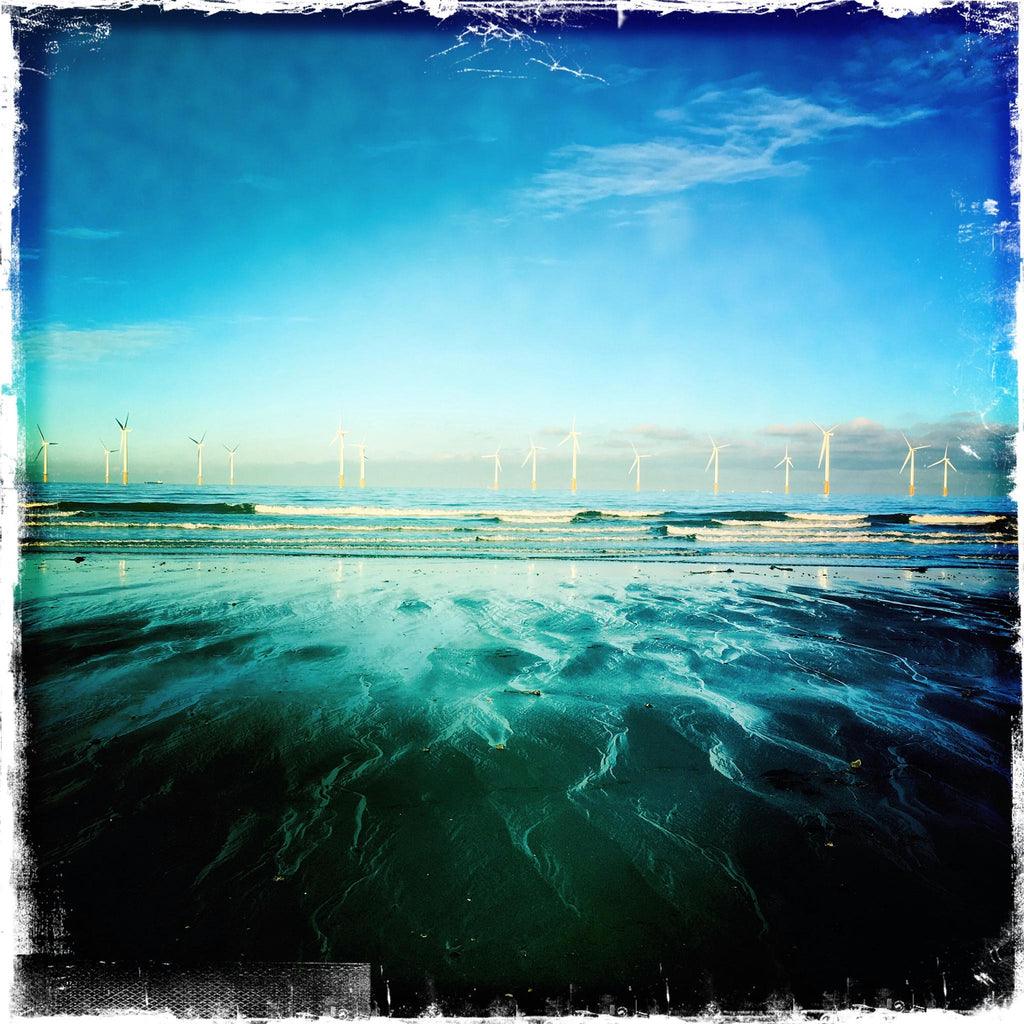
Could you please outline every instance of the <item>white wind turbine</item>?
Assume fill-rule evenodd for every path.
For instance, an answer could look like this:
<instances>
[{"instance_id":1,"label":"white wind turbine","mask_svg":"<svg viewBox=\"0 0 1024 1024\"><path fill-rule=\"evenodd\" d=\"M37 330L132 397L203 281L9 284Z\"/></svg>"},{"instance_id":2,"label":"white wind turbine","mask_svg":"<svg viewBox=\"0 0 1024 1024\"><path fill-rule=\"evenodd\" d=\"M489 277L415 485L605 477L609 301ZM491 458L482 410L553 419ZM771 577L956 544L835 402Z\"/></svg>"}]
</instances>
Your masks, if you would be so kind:
<instances>
[{"instance_id":1,"label":"white wind turbine","mask_svg":"<svg viewBox=\"0 0 1024 1024\"><path fill-rule=\"evenodd\" d=\"M105 483L109 484L110 480L110 455L116 453L118 449L107 449L104 441L100 438L102 448L105 454Z\"/></svg>"},{"instance_id":2,"label":"white wind turbine","mask_svg":"<svg viewBox=\"0 0 1024 1024\"><path fill-rule=\"evenodd\" d=\"M633 444L634 460L627 472L630 473L635 467L636 471L636 491L640 491L640 479L641 461L642 459L651 457L650 453L641 455Z\"/></svg>"},{"instance_id":3,"label":"white wind turbine","mask_svg":"<svg viewBox=\"0 0 1024 1024\"><path fill-rule=\"evenodd\" d=\"M575 428L575 418L573 416L572 427L569 433L559 444L559 446L572 439L572 465L571 488L572 492L576 492L577 488L577 455L580 449L578 441L579 433Z\"/></svg>"},{"instance_id":4,"label":"white wind turbine","mask_svg":"<svg viewBox=\"0 0 1024 1024\"><path fill-rule=\"evenodd\" d=\"M127 485L128 471L127 452L128 448L127 439L127 434L132 432L127 426L129 416L127 413L123 423L119 420L115 418L121 433L122 471L122 484Z\"/></svg>"},{"instance_id":5,"label":"white wind turbine","mask_svg":"<svg viewBox=\"0 0 1024 1024\"><path fill-rule=\"evenodd\" d=\"M909 495L913 496L915 492L915 455L916 451L929 447L929 445L912 446L904 433L903 437L909 450L900 470L901 475L909 461L910 467L909 490Z\"/></svg>"},{"instance_id":6,"label":"white wind turbine","mask_svg":"<svg viewBox=\"0 0 1024 1024\"><path fill-rule=\"evenodd\" d=\"M39 431L41 439L41 446L35 457L36 461L41 453L43 457L43 483L48 482L48 465L47 461L48 447L52 445L57 446L58 442L47 441L37 423L37 430Z\"/></svg>"},{"instance_id":7,"label":"white wind turbine","mask_svg":"<svg viewBox=\"0 0 1024 1024\"><path fill-rule=\"evenodd\" d=\"M359 449L360 457L360 487L365 487L365 464L366 460L365 451L366 445L365 441L355 446Z\"/></svg>"},{"instance_id":8,"label":"white wind turbine","mask_svg":"<svg viewBox=\"0 0 1024 1024\"><path fill-rule=\"evenodd\" d=\"M234 457L239 445L237 445L233 448L229 448L225 445L223 446L229 455L229 482L230 486L234 486Z\"/></svg>"},{"instance_id":9,"label":"white wind turbine","mask_svg":"<svg viewBox=\"0 0 1024 1024\"><path fill-rule=\"evenodd\" d=\"M957 472L956 468L948 458L948 444L945 449L943 458L929 465L927 469L942 464L943 466L943 496L948 496L948 472L950 468L955 472Z\"/></svg>"},{"instance_id":10,"label":"white wind turbine","mask_svg":"<svg viewBox=\"0 0 1024 1024\"><path fill-rule=\"evenodd\" d=\"M536 453L540 450L545 450L543 446L537 446L533 441L531 435L530 440L530 448L521 466L525 467L526 463L532 459L532 482L531 486L532 490L537 490L536 469Z\"/></svg>"},{"instance_id":11,"label":"white wind turbine","mask_svg":"<svg viewBox=\"0 0 1024 1024\"><path fill-rule=\"evenodd\" d=\"M713 462L715 467L714 474L714 488L713 493L717 494L719 491L719 451L727 447L731 444L717 445L712 437L710 438L712 445L712 452L706 466L705 473L709 470Z\"/></svg>"},{"instance_id":12,"label":"white wind turbine","mask_svg":"<svg viewBox=\"0 0 1024 1024\"><path fill-rule=\"evenodd\" d=\"M494 459L494 481L492 489L497 490L499 487L499 472L501 468L499 453L500 449L497 449L493 454L481 456L484 459Z\"/></svg>"},{"instance_id":13,"label":"white wind turbine","mask_svg":"<svg viewBox=\"0 0 1024 1024\"><path fill-rule=\"evenodd\" d=\"M205 431L199 441L189 435L189 440L190 440L197 445L198 455L198 485L202 486L203 481L202 464L202 451L205 444Z\"/></svg>"},{"instance_id":14,"label":"white wind turbine","mask_svg":"<svg viewBox=\"0 0 1024 1024\"><path fill-rule=\"evenodd\" d=\"M839 424L834 424L833 427L826 430L812 420L815 427L821 431L823 435L822 447L819 457L818 467L821 468L823 460L825 469L823 494L828 495L830 492L830 444L832 435Z\"/></svg>"},{"instance_id":15,"label":"white wind turbine","mask_svg":"<svg viewBox=\"0 0 1024 1024\"><path fill-rule=\"evenodd\" d=\"M785 465L785 484L784 493L789 495L790 489L789 484L790 470L793 465L792 459L788 456L788 444L786 447L784 458L773 468L778 468L781 466Z\"/></svg>"},{"instance_id":16,"label":"white wind turbine","mask_svg":"<svg viewBox=\"0 0 1024 1024\"><path fill-rule=\"evenodd\" d=\"M342 420L339 416L339 426L338 430L332 439L331 444L335 441L340 441L339 479L339 487L344 488L344 460L345 438L347 431L342 429Z\"/></svg>"}]
</instances>

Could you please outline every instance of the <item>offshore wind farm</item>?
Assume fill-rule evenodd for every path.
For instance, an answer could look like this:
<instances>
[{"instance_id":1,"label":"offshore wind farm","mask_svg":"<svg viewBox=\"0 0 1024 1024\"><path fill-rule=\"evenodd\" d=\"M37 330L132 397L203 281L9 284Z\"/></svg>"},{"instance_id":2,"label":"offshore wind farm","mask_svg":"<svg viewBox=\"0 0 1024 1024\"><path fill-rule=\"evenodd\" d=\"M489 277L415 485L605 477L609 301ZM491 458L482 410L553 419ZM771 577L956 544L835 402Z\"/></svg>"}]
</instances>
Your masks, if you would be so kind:
<instances>
[{"instance_id":1,"label":"offshore wind farm","mask_svg":"<svg viewBox=\"0 0 1024 1024\"><path fill-rule=\"evenodd\" d=\"M379 1016L750 1015L1002 1007L1013 993L1013 723L1020 710L1017 505L1011 492L1018 403L1011 330L1020 238L1010 153L1017 35L949 12L893 17L842 8L753 17L590 10L554 21L358 10L303 18L109 9L19 25L18 396L17 537L18 699L24 728L20 896L33 963L86 966L102 1001L141 963L208 974L225 963L307 970L366 964L371 1010Z\"/></svg>"}]
</instances>

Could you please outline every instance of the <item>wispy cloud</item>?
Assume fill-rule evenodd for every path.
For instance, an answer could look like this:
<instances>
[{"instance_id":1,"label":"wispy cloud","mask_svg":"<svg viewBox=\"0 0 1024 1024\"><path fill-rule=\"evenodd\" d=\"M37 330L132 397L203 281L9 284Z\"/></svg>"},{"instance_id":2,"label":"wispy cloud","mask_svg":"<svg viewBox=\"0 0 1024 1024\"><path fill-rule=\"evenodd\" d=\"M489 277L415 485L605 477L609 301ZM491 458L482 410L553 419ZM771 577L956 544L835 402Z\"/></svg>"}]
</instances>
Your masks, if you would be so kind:
<instances>
[{"instance_id":1,"label":"wispy cloud","mask_svg":"<svg viewBox=\"0 0 1024 1024\"><path fill-rule=\"evenodd\" d=\"M278 191L283 187L282 182L278 179L273 177L255 174L246 174L236 179L236 183L260 191L267 192Z\"/></svg>"},{"instance_id":2,"label":"wispy cloud","mask_svg":"<svg viewBox=\"0 0 1024 1024\"><path fill-rule=\"evenodd\" d=\"M886 128L933 114L926 108L891 109L883 113L864 113L840 101L828 106L799 97L783 95L761 86L705 90L684 106L659 110L655 116L675 133L642 141L599 146L571 145L554 153L556 166L537 175L524 197L528 203L555 211L569 211L610 198L653 197L677 194L702 184L722 184L802 174L808 165L790 156L789 151L821 141L833 134L857 129Z\"/></svg>"},{"instance_id":3,"label":"wispy cloud","mask_svg":"<svg viewBox=\"0 0 1024 1024\"><path fill-rule=\"evenodd\" d=\"M690 431L683 429L663 427L654 423L643 423L628 429L624 433L651 440L690 440L696 436Z\"/></svg>"},{"instance_id":4,"label":"wispy cloud","mask_svg":"<svg viewBox=\"0 0 1024 1024\"><path fill-rule=\"evenodd\" d=\"M94 362L110 356L131 356L152 348L169 344L181 335L182 328L178 325L163 323L143 323L91 328L72 328L62 324L52 324L34 327L21 332L17 339L26 360L45 360Z\"/></svg>"},{"instance_id":5,"label":"wispy cloud","mask_svg":"<svg viewBox=\"0 0 1024 1024\"><path fill-rule=\"evenodd\" d=\"M88 241L103 241L119 237L124 233L120 230L100 229L78 226L46 229L48 233L55 236Z\"/></svg>"}]
</instances>

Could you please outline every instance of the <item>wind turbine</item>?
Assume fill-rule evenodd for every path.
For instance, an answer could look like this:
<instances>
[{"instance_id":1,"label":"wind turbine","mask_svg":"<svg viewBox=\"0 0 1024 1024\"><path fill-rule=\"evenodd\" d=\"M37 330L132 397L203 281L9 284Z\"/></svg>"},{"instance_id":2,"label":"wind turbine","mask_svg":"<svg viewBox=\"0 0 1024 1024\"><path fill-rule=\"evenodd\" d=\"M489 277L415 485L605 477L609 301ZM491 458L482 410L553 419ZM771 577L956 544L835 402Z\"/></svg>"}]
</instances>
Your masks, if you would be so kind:
<instances>
[{"instance_id":1,"label":"wind turbine","mask_svg":"<svg viewBox=\"0 0 1024 1024\"><path fill-rule=\"evenodd\" d=\"M634 460L627 473L631 472L635 467L636 471L636 491L640 491L640 472L642 459L652 457L648 454L641 455L637 450L633 444Z\"/></svg>"},{"instance_id":2,"label":"wind turbine","mask_svg":"<svg viewBox=\"0 0 1024 1024\"><path fill-rule=\"evenodd\" d=\"M955 467L948 458L948 444L945 449L943 458L928 466L927 468L931 468L938 465L943 464L943 496L948 496L948 472L951 468L954 472L958 472Z\"/></svg>"},{"instance_id":3,"label":"wind turbine","mask_svg":"<svg viewBox=\"0 0 1024 1024\"><path fill-rule=\"evenodd\" d=\"M790 469L793 465L792 459L788 456L788 446L787 444L784 458L780 462L776 464L775 468L785 465L785 486L784 493L788 495L790 491L789 482Z\"/></svg>"},{"instance_id":4,"label":"wind turbine","mask_svg":"<svg viewBox=\"0 0 1024 1024\"><path fill-rule=\"evenodd\" d=\"M537 486L536 475L536 454L538 450L545 450L543 446L537 446L533 441L531 435L530 440L530 448L521 466L525 467L526 463L532 458L533 462L532 471L532 490L536 490Z\"/></svg>"},{"instance_id":5,"label":"wind turbine","mask_svg":"<svg viewBox=\"0 0 1024 1024\"><path fill-rule=\"evenodd\" d=\"M237 443L234 448L228 448L225 444L224 447L229 455L230 476L229 481L230 486L234 486L234 457L238 447Z\"/></svg>"},{"instance_id":6,"label":"wind turbine","mask_svg":"<svg viewBox=\"0 0 1024 1024\"><path fill-rule=\"evenodd\" d=\"M715 443L713 438L710 438L712 445L712 452L705 469L706 473L710 468L713 461L715 467L714 476L714 494L719 493L719 451L727 447L731 444L719 445Z\"/></svg>"},{"instance_id":7,"label":"wind turbine","mask_svg":"<svg viewBox=\"0 0 1024 1024\"><path fill-rule=\"evenodd\" d=\"M199 441L189 436L190 440L197 445L198 453L198 485L202 486L203 481L202 470L202 450L205 445L205 431Z\"/></svg>"},{"instance_id":8,"label":"wind turbine","mask_svg":"<svg viewBox=\"0 0 1024 1024\"><path fill-rule=\"evenodd\" d=\"M577 488L577 455L579 451L579 445L578 441L579 433L575 428L575 418L573 416L572 427L569 433L559 444L559 446L572 439L572 469L571 488L572 492L576 492Z\"/></svg>"},{"instance_id":9,"label":"wind turbine","mask_svg":"<svg viewBox=\"0 0 1024 1024\"><path fill-rule=\"evenodd\" d=\"M41 446L35 457L36 461L41 453L43 456L43 482L46 483L48 481L47 450L49 446L59 444L56 442L47 441L37 423L37 430L39 431L41 439Z\"/></svg>"},{"instance_id":10,"label":"wind turbine","mask_svg":"<svg viewBox=\"0 0 1024 1024\"><path fill-rule=\"evenodd\" d=\"M107 449L102 439L101 440L101 445L105 455L105 483L109 484L110 480L110 455L116 453L118 449Z\"/></svg>"},{"instance_id":11,"label":"wind turbine","mask_svg":"<svg viewBox=\"0 0 1024 1024\"><path fill-rule=\"evenodd\" d=\"M357 445L360 455L360 487L365 487L365 463L366 459L365 454L366 443L364 442Z\"/></svg>"},{"instance_id":12,"label":"wind turbine","mask_svg":"<svg viewBox=\"0 0 1024 1024\"><path fill-rule=\"evenodd\" d=\"M346 431L342 429L342 420L339 416L339 426L338 430L332 439L331 444L340 439L339 483L339 487L344 488L344 452Z\"/></svg>"},{"instance_id":13,"label":"wind turbine","mask_svg":"<svg viewBox=\"0 0 1024 1024\"><path fill-rule=\"evenodd\" d=\"M812 420L815 427L821 431L823 435L822 447L819 457L818 467L822 467L822 461L824 461L825 472L823 493L827 496L830 492L830 444L832 435L839 424L834 424L832 428L826 430Z\"/></svg>"},{"instance_id":14,"label":"wind turbine","mask_svg":"<svg viewBox=\"0 0 1024 1024\"><path fill-rule=\"evenodd\" d=\"M499 486L499 473L501 466L498 452L501 450L497 448L494 454L481 456L484 459L494 459L495 464L494 469L494 481L492 489L497 490Z\"/></svg>"},{"instance_id":15,"label":"wind turbine","mask_svg":"<svg viewBox=\"0 0 1024 1024\"><path fill-rule=\"evenodd\" d=\"M127 425L129 417L127 413L123 423L115 417L115 421L120 429L121 433L122 469L122 484L126 486L128 474L127 451L127 434L131 432Z\"/></svg>"},{"instance_id":16,"label":"wind turbine","mask_svg":"<svg viewBox=\"0 0 1024 1024\"><path fill-rule=\"evenodd\" d=\"M909 490L909 495L913 496L915 492L915 486L914 482L915 476L915 455L916 451L929 447L929 445L912 446L904 433L903 437L908 447L908 452L900 471L901 475L909 461L910 467Z\"/></svg>"}]
</instances>

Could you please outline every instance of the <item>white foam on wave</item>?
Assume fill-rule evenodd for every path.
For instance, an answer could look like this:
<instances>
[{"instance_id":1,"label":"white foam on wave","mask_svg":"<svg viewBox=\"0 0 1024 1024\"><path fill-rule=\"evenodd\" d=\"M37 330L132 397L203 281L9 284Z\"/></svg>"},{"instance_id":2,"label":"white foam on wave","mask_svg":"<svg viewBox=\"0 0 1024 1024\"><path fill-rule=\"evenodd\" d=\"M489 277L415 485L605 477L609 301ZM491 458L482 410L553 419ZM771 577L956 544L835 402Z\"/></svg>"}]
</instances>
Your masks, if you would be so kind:
<instances>
[{"instance_id":1,"label":"white foam on wave","mask_svg":"<svg viewBox=\"0 0 1024 1024\"><path fill-rule=\"evenodd\" d=\"M796 521L762 520L738 520L716 519L712 521L722 526L776 530L805 530L813 526L817 528L825 528L832 527L837 529L868 528L870 525L866 516L838 516L833 518L821 519L814 517L801 519Z\"/></svg>"},{"instance_id":2,"label":"white foam on wave","mask_svg":"<svg viewBox=\"0 0 1024 1024\"><path fill-rule=\"evenodd\" d=\"M569 523L577 516L594 512L603 517L621 519L632 519L658 517L665 513L655 510L632 511L618 510L593 510L582 507L569 509L431 508L395 508L379 506L322 506L268 505L256 504L254 508L257 515L305 517L318 516L327 517L427 519L453 518L460 519L495 519L510 523Z\"/></svg>"},{"instance_id":3,"label":"white foam on wave","mask_svg":"<svg viewBox=\"0 0 1024 1024\"><path fill-rule=\"evenodd\" d=\"M827 523L833 522L838 523L845 523L862 520L867 520L868 514L799 513L795 512L788 512L786 517L796 520L809 521Z\"/></svg>"},{"instance_id":4,"label":"white foam on wave","mask_svg":"<svg viewBox=\"0 0 1024 1024\"><path fill-rule=\"evenodd\" d=\"M220 532L244 532L275 533L288 531L374 534L415 532L447 535L457 531L485 534L500 530L505 533L518 534L525 541L530 539L547 540L546 534L553 534L557 537L596 540L638 539L650 536L648 529L617 525L585 526L562 524L498 525L488 522L468 527L455 527L446 523L437 525L332 523L244 522L220 521L216 522L170 521L131 522L117 521L84 520L59 524L62 529L76 528L81 530L106 529L214 530ZM26 518L26 526L44 527L52 524L48 518Z\"/></svg>"},{"instance_id":5,"label":"white foam on wave","mask_svg":"<svg viewBox=\"0 0 1024 1024\"><path fill-rule=\"evenodd\" d=\"M949 515L927 514L910 515L910 522L917 524L950 525L984 525L1002 521L1006 517L998 515Z\"/></svg>"}]
</instances>

